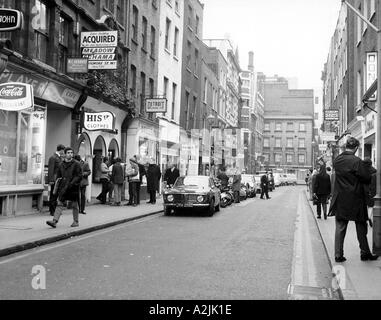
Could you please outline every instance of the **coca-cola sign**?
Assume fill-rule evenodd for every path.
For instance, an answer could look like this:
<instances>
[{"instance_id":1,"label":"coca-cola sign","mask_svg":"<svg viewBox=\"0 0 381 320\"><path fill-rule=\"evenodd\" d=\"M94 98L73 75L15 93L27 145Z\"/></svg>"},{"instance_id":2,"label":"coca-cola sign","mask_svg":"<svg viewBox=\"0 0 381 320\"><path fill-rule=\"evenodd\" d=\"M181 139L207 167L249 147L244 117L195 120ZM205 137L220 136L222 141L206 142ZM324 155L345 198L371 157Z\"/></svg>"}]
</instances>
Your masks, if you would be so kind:
<instances>
[{"instance_id":1,"label":"coca-cola sign","mask_svg":"<svg viewBox=\"0 0 381 320\"><path fill-rule=\"evenodd\" d=\"M33 106L33 88L31 85L22 83L7 83L3 84L0 84L0 109L10 111L18 111L29 108Z\"/></svg>"}]
</instances>

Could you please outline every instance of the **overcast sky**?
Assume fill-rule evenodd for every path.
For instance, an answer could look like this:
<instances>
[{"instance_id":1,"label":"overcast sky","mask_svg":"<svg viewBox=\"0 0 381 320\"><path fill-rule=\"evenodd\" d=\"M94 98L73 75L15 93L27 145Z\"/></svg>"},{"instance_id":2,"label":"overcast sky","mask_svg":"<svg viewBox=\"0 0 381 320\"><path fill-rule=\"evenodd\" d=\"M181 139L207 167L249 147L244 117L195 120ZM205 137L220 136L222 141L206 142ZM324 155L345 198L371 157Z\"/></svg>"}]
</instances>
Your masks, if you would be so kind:
<instances>
[{"instance_id":1,"label":"overcast sky","mask_svg":"<svg viewBox=\"0 0 381 320\"><path fill-rule=\"evenodd\" d=\"M234 45L239 47L240 66L246 70L248 62L248 51L254 51L254 63L256 71L261 71L270 76L277 74L281 76L298 78L298 89L311 89L320 90L322 84L320 79L322 70L327 58L331 38L335 29L342 0L201 0L204 5L204 22L203 29L204 39L213 38L224 38L228 33Z\"/></svg>"}]
</instances>

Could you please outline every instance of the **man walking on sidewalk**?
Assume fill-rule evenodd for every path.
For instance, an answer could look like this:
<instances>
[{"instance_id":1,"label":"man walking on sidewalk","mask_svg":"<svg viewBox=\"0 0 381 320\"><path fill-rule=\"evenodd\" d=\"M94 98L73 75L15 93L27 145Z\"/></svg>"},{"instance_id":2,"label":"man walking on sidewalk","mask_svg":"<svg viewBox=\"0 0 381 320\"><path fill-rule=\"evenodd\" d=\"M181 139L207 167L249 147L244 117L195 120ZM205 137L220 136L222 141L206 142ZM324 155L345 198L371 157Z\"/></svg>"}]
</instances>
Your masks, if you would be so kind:
<instances>
[{"instance_id":1,"label":"man walking on sidewalk","mask_svg":"<svg viewBox=\"0 0 381 320\"><path fill-rule=\"evenodd\" d=\"M57 196L53 194L53 191L55 186L55 182L57 178L57 174L61 163L62 163L62 158L64 154L65 145L59 144L56 149L56 152L49 158L48 165L48 182L50 186L49 205L49 207L50 215L53 216L57 205Z\"/></svg>"},{"instance_id":2,"label":"man walking on sidewalk","mask_svg":"<svg viewBox=\"0 0 381 320\"><path fill-rule=\"evenodd\" d=\"M72 148L66 147L64 151L65 153L65 158L60 166L57 177L57 184L55 191L58 195L58 202L57 206L55 210L54 217L53 221L47 221L46 223L55 229L63 210L65 207L65 201L72 201L73 218L73 222L71 227L78 227L79 223L78 219L79 213L78 203L79 199L79 191L80 182L82 178L82 171L80 165L78 161L73 159L74 152Z\"/></svg>"},{"instance_id":3,"label":"man walking on sidewalk","mask_svg":"<svg viewBox=\"0 0 381 320\"><path fill-rule=\"evenodd\" d=\"M268 172L261 177L261 194L260 198L263 199L264 199L264 195L266 195L266 199L270 199L270 198L268 194L268 189L269 183L268 176Z\"/></svg>"},{"instance_id":4,"label":"man walking on sidewalk","mask_svg":"<svg viewBox=\"0 0 381 320\"><path fill-rule=\"evenodd\" d=\"M345 152L342 153L334 160L333 167L335 174L333 192L330 210L330 215L335 215L336 219L335 244L335 262L342 262L346 261L343 250L344 246L344 239L349 221L355 221L356 225L356 231L361 253L360 257L362 261L371 260L376 260L377 256L372 255L369 246L367 238L367 208L364 190L364 185L369 184L371 180L371 175L369 170L364 164L362 160L358 157L355 154L359 146L359 141L352 137L347 139Z\"/></svg>"}]
</instances>

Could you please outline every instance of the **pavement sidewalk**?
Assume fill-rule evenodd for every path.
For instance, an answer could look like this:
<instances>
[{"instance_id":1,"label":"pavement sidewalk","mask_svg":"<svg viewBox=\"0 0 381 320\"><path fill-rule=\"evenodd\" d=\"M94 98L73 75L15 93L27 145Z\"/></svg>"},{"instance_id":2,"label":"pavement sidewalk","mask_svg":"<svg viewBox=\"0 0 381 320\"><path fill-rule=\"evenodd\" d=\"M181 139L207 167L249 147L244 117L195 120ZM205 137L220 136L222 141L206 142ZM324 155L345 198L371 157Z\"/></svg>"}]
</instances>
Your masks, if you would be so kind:
<instances>
[{"instance_id":1,"label":"pavement sidewalk","mask_svg":"<svg viewBox=\"0 0 381 320\"><path fill-rule=\"evenodd\" d=\"M343 263L336 263L334 259L334 247L335 221L335 217L328 217L327 220L321 219L317 219L316 206L313 206L312 201L308 201L313 213L321 235L332 270L332 274L336 274L336 279L340 288L342 295L345 300L381 300L381 257L375 261L360 261L360 251L357 239L356 231L354 222L349 222L344 243L344 255L347 260ZM368 242L372 250L372 234L373 230L369 226L368 231ZM308 200L307 191L305 194Z\"/></svg>"},{"instance_id":2,"label":"pavement sidewalk","mask_svg":"<svg viewBox=\"0 0 381 320\"><path fill-rule=\"evenodd\" d=\"M56 229L53 229L46 224L46 220L53 220L48 211L43 211L42 213L12 217L0 217L0 257L36 247L94 231L110 227L133 220L158 213L163 211L162 199L158 198L156 204L147 204L145 200L141 201L141 204L135 207L129 206L91 205L86 208L87 215L79 214L79 227L70 227L73 220L71 209L64 210Z\"/></svg>"}]
</instances>

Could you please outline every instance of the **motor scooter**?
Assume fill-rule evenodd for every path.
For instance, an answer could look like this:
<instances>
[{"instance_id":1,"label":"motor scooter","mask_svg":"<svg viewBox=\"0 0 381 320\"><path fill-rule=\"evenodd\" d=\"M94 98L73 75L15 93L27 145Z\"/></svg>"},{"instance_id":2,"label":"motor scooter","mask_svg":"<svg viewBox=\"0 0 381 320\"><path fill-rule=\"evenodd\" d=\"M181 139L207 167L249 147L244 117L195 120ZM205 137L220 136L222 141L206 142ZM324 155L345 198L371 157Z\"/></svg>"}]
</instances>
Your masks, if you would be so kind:
<instances>
[{"instance_id":1,"label":"motor scooter","mask_svg":"<svg viewBox=\"0 0 381 320\"><path fill-rule=\"evenodd\" d=\"M232 192L230 187L224 187L220 186L221 194L221 201L220 206L223 208L227 207L227 206L232 204L234 201L234 197L233 192Z\"/></svg>"}]
</instances>

